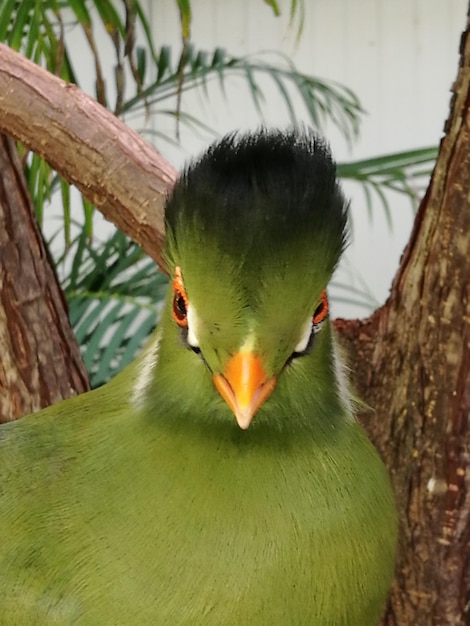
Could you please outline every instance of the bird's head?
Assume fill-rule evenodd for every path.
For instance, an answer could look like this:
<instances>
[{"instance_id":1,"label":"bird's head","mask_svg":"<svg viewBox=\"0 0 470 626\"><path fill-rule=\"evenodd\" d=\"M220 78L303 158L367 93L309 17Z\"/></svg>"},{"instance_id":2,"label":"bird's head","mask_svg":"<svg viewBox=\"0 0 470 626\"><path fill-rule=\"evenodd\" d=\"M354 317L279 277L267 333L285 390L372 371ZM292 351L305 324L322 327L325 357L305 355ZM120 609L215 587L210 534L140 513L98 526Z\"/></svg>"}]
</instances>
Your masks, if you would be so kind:
<instances>
[{"instance_id":1,"label":"bird's head","mask_svg":"<svg viewBox=\"0 0 470 626\"><path fill-rule=\"evenodd\" d=\"M326 287L344 246L346 218L346 203L336 181L335 167L326 144L312 133L263 131L243 135L231 134L212 146L197 160L185 169L175 186L166 208L166 255L172 274L172 322L178 330L185 349L195 352L194 357L203 360L212 379L215 393L219 393L233 412L240 427L246 429L259 406L271 395L284 371L293 360L309 354L328 311Z\"/></svg>"}]
</instances>

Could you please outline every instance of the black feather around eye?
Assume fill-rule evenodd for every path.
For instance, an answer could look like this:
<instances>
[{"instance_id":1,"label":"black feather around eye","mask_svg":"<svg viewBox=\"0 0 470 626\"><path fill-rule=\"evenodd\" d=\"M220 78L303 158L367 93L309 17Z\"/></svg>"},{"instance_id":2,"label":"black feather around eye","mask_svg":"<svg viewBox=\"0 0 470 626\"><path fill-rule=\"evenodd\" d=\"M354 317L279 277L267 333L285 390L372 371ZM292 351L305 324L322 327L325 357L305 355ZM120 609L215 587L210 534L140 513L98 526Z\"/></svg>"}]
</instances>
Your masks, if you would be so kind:
<instances>
[{"instance_id":1,"label":"black feather around eye","mask_svg":"<svg viewBox=\"0 0 470 626\"><path fill-rule=\"evenodd\" d=\"M181 326L179 330L179 339L181 343L184 347L189 349L193 351L195 354L200 355L202 356L200 348L198 346L194 346L189 343L188 338L188 330L187 326Z\"/></svg>"},{"instance_id":2,"label":"black feather around eye","mask_svg":"<svg viewBox=\"0 0 470 626\"><path fill-rule=\"evenodd\" d=\"M174 301L175 310L180 317L182 318L186 316L187 312L186 308L186 304L182 294L178 293L175 296L175 303Z\"/></svg>"}]
</instances>

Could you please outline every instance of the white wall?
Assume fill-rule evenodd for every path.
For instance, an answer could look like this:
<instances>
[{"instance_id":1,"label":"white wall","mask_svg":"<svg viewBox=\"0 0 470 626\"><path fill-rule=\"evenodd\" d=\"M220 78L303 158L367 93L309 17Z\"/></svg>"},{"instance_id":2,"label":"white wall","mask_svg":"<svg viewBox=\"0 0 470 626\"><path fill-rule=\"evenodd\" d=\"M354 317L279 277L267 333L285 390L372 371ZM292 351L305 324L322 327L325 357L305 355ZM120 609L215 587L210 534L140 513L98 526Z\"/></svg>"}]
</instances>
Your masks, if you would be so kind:
<instances>
[{"instance_id":1,"label":"white wall","mask_svg":"<svg viewBox=\"0 0 470 626\"><path fill-rule=\"evenodd\" d=\"M297 42L295 30L288 26L290 0L280 0L283 17L274 19L270 8L261 0L193 0L192 42L199 48L209 50L221 45L234 56L276 49L290 56L302 72L338 81L350 87L357 95L366 111L358 139L351 149L335 129L329 127L326 132L338 162L437 144L440 139L450 100L450 88L457 72L459 41L466 22L467 0L305 0L306 12L303 34ZM391 198L393 210L393 232L388 227L382 211L377 206L372 225L368 219L363 194L352 185L345 185L345 191L351 196L354 227L351 245L336 280L360 286L362 279L380 303L384 301L412 224L412 217L408 199L396 195ZM185 94L182 109L201 119L219 135L236 128L257 127L259 119L241 79L232 79L227 85L225 98L216 84L211 86L209 103L200 93ZM158 1L146 0L157 45L172 44L179 51L179 20L174 0ZM182 149L157 141L158 149L179 167L187 157L200 151L214 137L208 133L196 134L181 126ZM266 124L285 126L289 120L287 112L275 89L267 89L269 109L265 119ZM347 316L362 315L367 311L336 303L334 314ZM175 122L157 116L149 123L154 129L172 131ZM89 62L84 54L84 73Z\"/></svg>"}]
</instances>

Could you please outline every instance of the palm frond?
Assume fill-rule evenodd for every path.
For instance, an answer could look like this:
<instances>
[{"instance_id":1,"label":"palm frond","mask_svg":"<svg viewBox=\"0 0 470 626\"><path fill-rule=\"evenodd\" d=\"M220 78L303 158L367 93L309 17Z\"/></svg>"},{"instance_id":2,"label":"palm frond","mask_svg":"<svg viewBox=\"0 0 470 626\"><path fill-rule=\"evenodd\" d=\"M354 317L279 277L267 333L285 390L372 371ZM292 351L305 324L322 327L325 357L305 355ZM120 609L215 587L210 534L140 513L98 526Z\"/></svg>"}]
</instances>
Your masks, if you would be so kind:
<instances>
[{"instance_id":1,"label":"palm frond","mask_svg":"<svg viewBox=\"0 0 470 626\"><path fill-rule=\"evenodd\" d=\"M438 150L435 146L407 151L346 163L339 163L337 167L338 176L343 179L358 182L363 188L370 218L373 211L374 199L379 201L379 205L383 208L390 223L391 218L389 203L385 191L391 191L404 194L409 197L415 209L426 187L436 159Z\"/></svg>"},{"instance_id":2,"label":"palm frond","mask_svg":"<svg viewBox=\"0 0 470 626\"><path fill-rule=\"evenodd\" d=\"M293 96L299 97L312 125L321 131L328 121L335 124L351 142L357 135L363 110L358 99L351 90L332 81L324 80L299 72L290 59L281 53L275 52L268 52L242 57L231 57L225 50L218 48L212 53L197 49L191 45L187 49L182 69L180 56L176 62L172 62L171 48L164 46L159 51L157 63L157 76L154 82L147 86L141 94L137 94L123 104L123 111L137 111L144 106L142 96L149 108L165 100L177 97L179 90L186 91L196 88L208 89L209 81L216 80L223 93L227 81L232 78L242 79L247 87L253 103L260 114L268 109L260 79L268 78L277 89L280 96L285 105L292 124L298 124L298 110L294 103ZM179 74L182 70L183 83L178 84Z\"/></svg>"},{"instance_id":3,"label":"palm frond","mask_svg":"<svg viewBox=\"0 0 470 626\"><path fill-rule=\"evenodd\" d=\"M152 260L145 256L138 246L117 230L109 239L101 243L90 243L84 232L72 243L69 254L62 257L60 263L67 266L62 284L69 306L69 316L93 387L101 385L131 361L157 322L167 283L167 277L159 272Z\"/></svg>"},{"instance_id":4,"label":"palm frond","mask_svg":"<svg viewBox=\"0 0 470 626\"><path fill-rule=\"evenodd\" d=\"M334 278L329 288L329 293L332 302L351 305L360 308L366 314L370 314L379 304L377 300L373 295L365 284L361 280L359 287L353 283L358 281L358 276L354 275L355 281L344 283Z\"/></svg>"}]
</instances>

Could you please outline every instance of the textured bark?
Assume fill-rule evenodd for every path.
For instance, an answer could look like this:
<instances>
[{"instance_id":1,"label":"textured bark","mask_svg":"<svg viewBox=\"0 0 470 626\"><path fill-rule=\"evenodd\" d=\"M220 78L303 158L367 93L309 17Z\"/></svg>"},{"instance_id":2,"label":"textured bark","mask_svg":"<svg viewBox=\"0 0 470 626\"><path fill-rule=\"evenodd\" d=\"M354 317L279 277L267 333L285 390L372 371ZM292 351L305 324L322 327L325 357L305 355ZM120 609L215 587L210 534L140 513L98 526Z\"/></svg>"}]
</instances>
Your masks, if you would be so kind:
<instances>
[{"instance_id":1,"label":"textured bark","mask_svg":"<svg viewBox=\"0 0 470 626\"><path fill-rule=\"evenodd\" d=\"M48 259L45 247L34 216L23 176L22 166L13 141L5 136L0 134L0 421L7 421L33 411L88 388L88 380L74 336L68 321L65 300Z\"/></svg>"},{"instance_id":2,"label":"textured bark","mask_svg":"<svg viewBox=\"0 0 470 626\"><path fill-rule=\"evenodd\" d=\"M176 172L148 143L94 100L76 87L59 79L4 45L0 43L0 130L16 138L44 158L67 180L75 184L87 199L121 230L132 237L160 266L164 265L160 254L163 238L163 210L166 193L175 180Z\"/></svg>"},{"instance_id":3,"label":"textured bark","mask_svg":"<svg viewBox=\"0 0 470 626\"><path fill-rule=\"evenodd\" d=\"M401 516L401 541L396 580L384 624L406 626L457 626L470 624L470 200L470 35L468 27L461 40L461 62L446 130L430 185L417 215L412 235L393 285L389 301L366 321L338 322L338 327L348 345L354 367L356 388L375 413L363 416L363 420L391 472Z\"/></svg>"}]
</instances>

